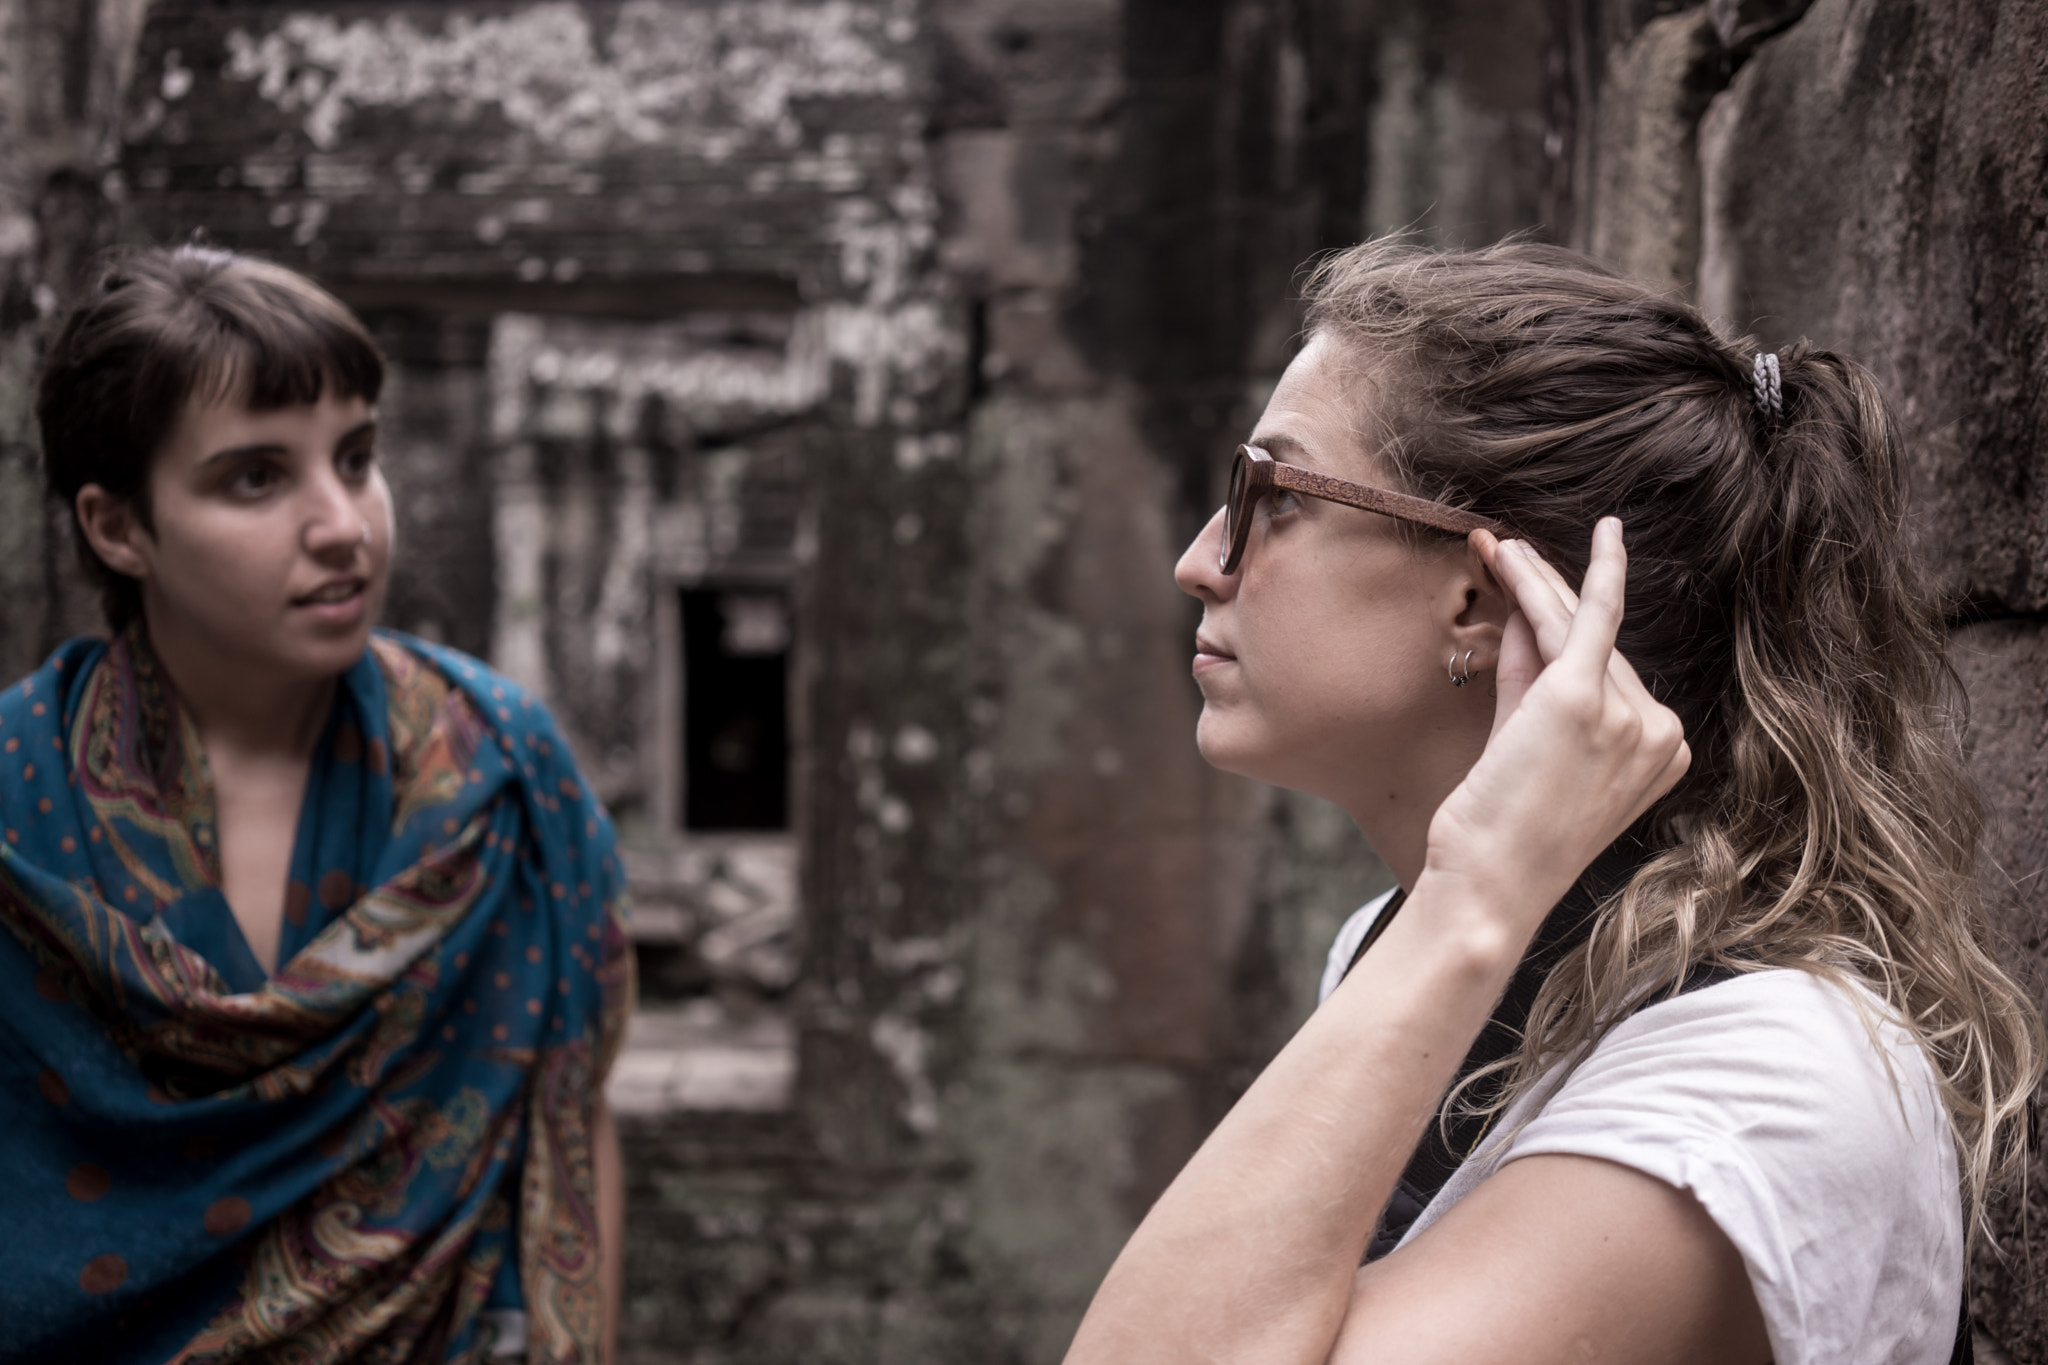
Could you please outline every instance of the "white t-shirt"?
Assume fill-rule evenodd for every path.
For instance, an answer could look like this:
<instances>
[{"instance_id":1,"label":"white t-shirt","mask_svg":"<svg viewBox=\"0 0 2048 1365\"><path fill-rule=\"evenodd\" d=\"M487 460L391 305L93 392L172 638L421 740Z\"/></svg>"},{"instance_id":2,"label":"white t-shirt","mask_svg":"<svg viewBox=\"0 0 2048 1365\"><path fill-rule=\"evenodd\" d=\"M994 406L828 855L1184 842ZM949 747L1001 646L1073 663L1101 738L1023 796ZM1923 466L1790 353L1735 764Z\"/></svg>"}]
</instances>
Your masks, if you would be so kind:
<instances>
[{"instance_id":1,"label":"white t-shirt","mask_svg":"<svg viewBox=\"0 0 2048 1365\"><path fill-rule=\"evenodd\" d=\"M1455 1173L1406 1234L1412 1239L1505 1162L1529 1155L1561 1153L1603 1158L1691 1192L1743 1256L1778 1365L1944 1365L1951 1357L1962 1294L1963 1234L1958 1176L1950 1129L1932 1069L1915 1041L1886 1015L1878 998L1857 985L1862 1011L1845 991L1803 971L1784 969L1749 974L1646 1007L1608 1033L1560 1086L1554 1071L1500 1116L1490 1139ZM1323 995L1328 997L1365 930L1348 923L1332 950ZM1352 918L1377 916L1383 897Z\"/></svg>"}]
</instances>

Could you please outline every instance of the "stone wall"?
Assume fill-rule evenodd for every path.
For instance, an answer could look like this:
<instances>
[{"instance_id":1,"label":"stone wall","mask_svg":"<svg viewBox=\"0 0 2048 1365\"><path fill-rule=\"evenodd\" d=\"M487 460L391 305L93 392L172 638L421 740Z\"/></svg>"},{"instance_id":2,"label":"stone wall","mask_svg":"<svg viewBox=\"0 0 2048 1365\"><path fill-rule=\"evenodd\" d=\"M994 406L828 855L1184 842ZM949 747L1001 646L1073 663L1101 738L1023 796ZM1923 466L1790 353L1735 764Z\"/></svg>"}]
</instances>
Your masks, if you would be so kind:
<instances>
[{"instance_id":1,"label":"stone wall","mask_svg":"<svg viewBox=\"0 0 2048 1365\"><path fill-rule=\"evenodd\" d=\"M1913 437L1919 541L1949 587L1996 829L1994 902L2017 967L2044 984L2042 437L2044 22L2028 0L1711 0L619 0L153 1L0 1L0 660L16 671L91 615L35 496L25 387L39 331L98 242L208 237L306 268L362 310L394 363L383 415L404 524L393 623L486 655L548 695L622 825L635 887L646 1003L616 1081L632 1181L627 1356L639 1362L1057 1360L1099 1276L1157 1191L1308 1010L1323 944L1385 875L1338 812L1209 772L1192 749L1191 605L1172 588L1170 564L1219 497L1223 461L1292 351L1294 272L1318 250L1403 227L1455 245L1533 229L1686 293L1772 343L1802 333L1867 359L1897 393ZM781 829L694 829L686 811L683 593L717 588L785 603L793 802ZM2040 1217L2000 1208L2014 1259L1979 1261L1979 1317L2021 1360L2048 1361Z\"/></svg>"}]
</instances>

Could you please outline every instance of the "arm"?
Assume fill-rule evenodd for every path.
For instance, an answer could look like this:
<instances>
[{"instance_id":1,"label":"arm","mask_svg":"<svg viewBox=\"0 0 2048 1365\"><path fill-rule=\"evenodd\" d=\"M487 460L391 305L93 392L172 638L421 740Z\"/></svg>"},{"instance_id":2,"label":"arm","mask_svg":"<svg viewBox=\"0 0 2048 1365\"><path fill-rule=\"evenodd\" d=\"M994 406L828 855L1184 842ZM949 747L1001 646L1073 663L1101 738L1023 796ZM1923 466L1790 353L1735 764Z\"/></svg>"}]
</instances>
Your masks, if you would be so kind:
<instances>
[{"instance_id":1,"label":"arm","mask_svg":"<svg viewBox=\"0 0 2048 1365\"><path fill-rule=\"evenodd\" d=\"M624 1226L625 1222L623 1160L616 1124L607 1102L600 1095L593 1130L593 1149L597 1190L597 1213L599 1244L599 1276L602 1310L600 1349L603 1365L612 1365L618 1354L618 1333L623 1284Z\"/></svg>"},{"instance_id":2,"label":"arm","mask_svg":"<svg viewBox=\"0 0 2048 1365\"><path fill-rule=\"evenodd\" d=\"M1239 1102L1155 1206L1107 1276L1070 1350L1069 1363L1161 1360L1324 1362L1338 1338L1370 1343L1376 1318L1400 1326L1386 1294L1352 1292L1375 1282L1356 1268L1372 1226L1413 1146L1542 918L1596 854L1681 776L1689 759L1675 716L1652 700L1612 646L1622 607L1625 561L1617 523L1601 523L1582 605L1541 561L1475 533L1489 566L1516 600L1497 674L1500 708L1485 753L1432 819L1425 868L1387 933ZM1505 1312L1498 1295L1453 1260L1438 1258L1424 1274L1438 1312L1494 1313L1522 1360L1570 1355L1574 1342L1542 1335L1564 1319ZM1571 1205L1537 1201L1523 1207L1535 1225L1513 1229L1539 1255L1546 1223L1570 1220ZM1429 1342L1402 1334L1401 1359L1427 1359ZM1652 1218L1642 1226L1653 1242L1673 1228ZM1569 1275L1572 1265L1538 1262L1533 1271ZM1545 1286L1550 1293L1585 1287L1577 1280Z\"/></svg>"},{"instance_id":3,"label":"arm","mask_svg":"<svg viewBox=\"0 0 2048 1365\"><path fill-rule=\"evenodd\" d=\"M1476 923L1447 923L1467 911L1421 881L1380 941L1262 1074L1162 1195L1105 1278L1067 1358L1068 1364L1155 1361L1320 1362L1327 1357L1350 1304L1355 1274L1373 1223L1472 1038L1476 1036L1517 959L1514 948Z\"/></svg>"},{"instance_id":4,"label":"arm","mask_svg":"<svg viewBox=\"0 0 2048 1365\"><path fill-rule=\"evenodd\" d=\"M1767 1361L1772 1352L1741 1255L1691 1195L1635 1170L1586 1156L1542 1155L1511 1161L1407 1246L1358 1272L1346 1320L1330 1358L1331 1365L1372 1365L1376 1362L1513 1360L1525 1365L1573 1365L1588 1358L1680 1365Z\"/></svg>"}]
</instances>

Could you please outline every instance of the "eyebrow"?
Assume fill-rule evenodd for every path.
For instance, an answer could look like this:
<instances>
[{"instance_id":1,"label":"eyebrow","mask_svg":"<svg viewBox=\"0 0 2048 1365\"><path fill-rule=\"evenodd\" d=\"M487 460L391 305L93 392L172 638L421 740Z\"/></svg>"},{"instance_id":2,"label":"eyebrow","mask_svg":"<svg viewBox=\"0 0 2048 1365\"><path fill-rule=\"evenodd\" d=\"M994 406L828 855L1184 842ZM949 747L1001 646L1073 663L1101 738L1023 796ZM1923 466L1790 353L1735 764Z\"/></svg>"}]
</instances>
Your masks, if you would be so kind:
<instances>
[{"instance_id":1,"label":"eyebrow","mask_svg":"<svg viewBox=\"0 0 2048 1365\"><path fill-rule=\"evenodd\" d=\"M221 449L205 457L200 464L201 469L236 459L262 456L274 456L288 454L288 447L276 442L263 442ZM374 436L377 424L373 417L358 424L342 434L334 444L337 450L361 439Z\"/></svg>"}]
</instances>

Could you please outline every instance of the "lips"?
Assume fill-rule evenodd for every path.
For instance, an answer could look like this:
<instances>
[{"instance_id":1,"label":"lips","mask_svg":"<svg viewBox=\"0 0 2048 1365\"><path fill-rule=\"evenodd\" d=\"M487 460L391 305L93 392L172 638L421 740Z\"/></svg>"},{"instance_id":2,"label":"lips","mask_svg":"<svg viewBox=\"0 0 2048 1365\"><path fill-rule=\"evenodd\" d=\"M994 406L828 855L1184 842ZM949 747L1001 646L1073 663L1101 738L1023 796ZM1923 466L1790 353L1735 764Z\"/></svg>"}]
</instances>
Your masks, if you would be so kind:
<instances>
[{"instance_id":1,"label":"lips","mask_svg":"<svg viewBox=\"0 0 2048 1365\"><path fill-rule=\"evenodd\" d=\"M1204 635L1198 633L1196 637L1196 653L1192 661L1191 670L1198 680L1211 671L1237 662L1235 656Z\"/></svg>"},{"instance_id":2,"label":"lips","mask_svg":"<svg viewBox=\"0 0 2048 1365\"><path fill-rule=\"evenodd\" d=\"M366 589L367 581L359 576L330 581L307 593L292 599L294 606L330 606L344 604L359 596Z\"/></svg>"}]
</instances>

